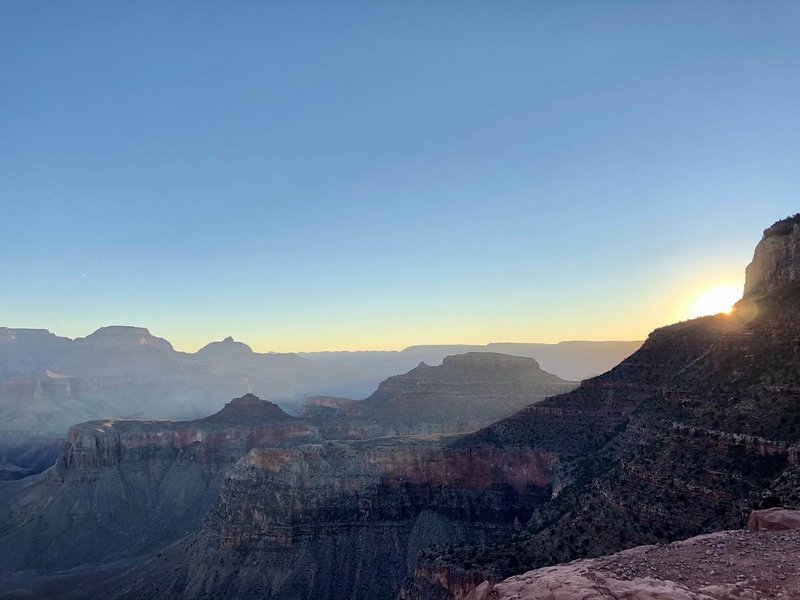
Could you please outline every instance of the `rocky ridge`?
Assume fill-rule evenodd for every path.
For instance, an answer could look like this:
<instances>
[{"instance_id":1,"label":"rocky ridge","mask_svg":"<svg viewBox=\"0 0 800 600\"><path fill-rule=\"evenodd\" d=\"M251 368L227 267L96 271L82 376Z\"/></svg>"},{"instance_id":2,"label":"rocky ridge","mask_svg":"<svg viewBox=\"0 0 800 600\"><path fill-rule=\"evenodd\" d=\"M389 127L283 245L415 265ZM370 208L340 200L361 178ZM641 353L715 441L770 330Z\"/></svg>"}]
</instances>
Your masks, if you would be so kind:
<instances>
[{"instance_id":1,"label":"rocky ridge","mask_svg":"<svg viewBox=\"0 0 800 600\"><path fill-rule=\"evenodd\" d=\"M667 545L640 546L602 558L580 560L559 566L543 568L512 577L494 585L487 581L480 583L464 600L605 600L651 600L655 598L682 600L787 600L800 597L800 575L795 566L800 554L800 512L781 509L772 509L771 520L795 523L794 527L761 530L757 533L726 531L703 535ZM756 511L750 516L753 523L766 518L763 511Z\"/></svg>"}]
</instances>

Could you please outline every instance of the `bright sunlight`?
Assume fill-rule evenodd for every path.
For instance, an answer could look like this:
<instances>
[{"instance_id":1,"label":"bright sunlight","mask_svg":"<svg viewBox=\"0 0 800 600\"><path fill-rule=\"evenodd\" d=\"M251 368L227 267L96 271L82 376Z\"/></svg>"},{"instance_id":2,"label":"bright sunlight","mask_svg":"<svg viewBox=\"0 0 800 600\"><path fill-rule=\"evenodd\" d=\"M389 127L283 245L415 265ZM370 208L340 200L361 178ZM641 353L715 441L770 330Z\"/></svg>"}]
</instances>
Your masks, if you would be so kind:
<instances>
[{"instance_id":1,"label":"bright sunlight","mask_svg":"<svg viewBox=\"0 0 800 600\"><path fill-rule=\"evenodd\" d=\"M687 317L691 319L697 317L722 313L730 313L733 305L742 297L742 289L740 285L735 285L727 284L725 285L716 285L704 289L700 291L690 305Z\"/></svg>"}]
</instances>

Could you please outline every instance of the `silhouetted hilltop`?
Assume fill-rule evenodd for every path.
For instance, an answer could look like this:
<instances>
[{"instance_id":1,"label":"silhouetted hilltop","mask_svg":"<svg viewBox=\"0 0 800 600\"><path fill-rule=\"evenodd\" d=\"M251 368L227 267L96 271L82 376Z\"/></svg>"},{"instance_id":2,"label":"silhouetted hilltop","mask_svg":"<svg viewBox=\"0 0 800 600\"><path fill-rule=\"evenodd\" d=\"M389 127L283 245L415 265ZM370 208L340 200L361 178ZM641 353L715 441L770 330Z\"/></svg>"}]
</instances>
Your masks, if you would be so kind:
<instances>
[{"instance_id":1,"label":"silhouetted hilltop","mask_svg":"<svg viewBox=\"0 0 800 600\"><path fill-rule=\"evenodd\" d=\"M251 393L230 401L218 412L201 420L201 422L223 422L233 425L243 424L262 423L295 419L280 408L277 404L261 399Z\"/></svg>"}]
</instances>

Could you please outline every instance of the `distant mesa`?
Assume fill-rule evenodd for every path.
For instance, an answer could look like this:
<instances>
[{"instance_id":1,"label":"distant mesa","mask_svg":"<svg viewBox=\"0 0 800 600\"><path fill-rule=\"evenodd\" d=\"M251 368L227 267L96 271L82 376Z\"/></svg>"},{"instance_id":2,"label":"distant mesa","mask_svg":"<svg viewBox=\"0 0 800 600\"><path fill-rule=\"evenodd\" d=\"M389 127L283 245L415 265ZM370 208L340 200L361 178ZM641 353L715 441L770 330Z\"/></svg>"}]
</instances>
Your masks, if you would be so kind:
<instances>
[{"instance_id":1,"label":"distant mesa","mask_svg":"<svg viewBox=\"0 0 800 600\"><path fill-rule=\"evenodd\" d=\"M539 374L546 374L534 358L491 352L467 352L467 353L445 357L442 364L445 369L449 370L484 371L488 373L507 372L526 372ZM551 374L546 373L549 377Z\"/></svg>"},{"instance_id":2,"label":"distant mesa","mask_svg":"<svg viewBox=\"0 0 800 600\"><path fill-rule=\"evenodd\" d=\"M85 338L79 338L77 341L97 347L102 348L110 348L130 346L146 346L165 350L172 351L173 347L170 342L165 339L153 336L147 328L128 326L107 326L99 329Z\"/></svg>"},{"instance_id":3,"label":"distant mesa","mask_svg":"<svg viewBox=\"0 0 800 600\"><path fill-rule=\"evenodd\" d=\"M573 389L578 385L542 370L534 359L491 352L468 352L463 354L447 356L439 366L430 366L423 362L403 375L393 376L383 381L372 395L360 402L340 405L337 410L342 415L371 417L389 427L397 434L444 432L450 433L476 430L546 397Z\"/></svg>"}]
</instances>

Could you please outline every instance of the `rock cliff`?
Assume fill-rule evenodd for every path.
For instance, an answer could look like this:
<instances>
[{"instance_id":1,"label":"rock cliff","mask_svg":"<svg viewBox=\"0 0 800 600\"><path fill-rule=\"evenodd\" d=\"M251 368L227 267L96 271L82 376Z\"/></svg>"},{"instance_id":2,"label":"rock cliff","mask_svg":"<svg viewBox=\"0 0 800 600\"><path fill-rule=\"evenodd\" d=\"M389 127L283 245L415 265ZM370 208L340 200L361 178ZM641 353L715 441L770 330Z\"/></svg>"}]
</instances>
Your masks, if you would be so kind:
<instances>
[{"instance_id":1,"label":"rock cliff","mask_svg":"<svg viewBox=\"0 0 800 600\"><path fill-rule=\"evenodd\" d=\"M21 481L8 482L0 486L0 496L3 501L0 534L0 572L34 568L49 570L146 553L196 529L216 496L225 474L237 460L251 449L318 440L319 433L309 422L289 416L275 404L248 395L229 402L221 411L207 418L184 422L107 420L90 422L72 427L56 464L45 472Z\"/></svg>"},{"instance_id":2,"label":"rock cliff","mask_svg":"<svg viewBox=\"0 0 800 600\"><path fill-rule=\"evenodd\" d=\"M791 282L800 281L800 213L791 217L778 221L764 231L762 239L755 249L753 260L747 268L744 292L744 297L770 291Z\"/></svg>"},{"instance_id":3,"label":"rock cliff","mask_svg":"<svg viewBox=\"0 0 800 600\"><path fill-rule=\"evenodd\" d=\"M308 598L395 598L418 553L435 542L504 539L520 523L528 520L534 508L551 496L556 461L553 455L524 449L513 452L476 453L467 449L454 450L437 438L389 438L353 443L334 442L291 449L253 450L240 460L227 477L218 498L201 531L151 561L125 581L123 597L209 598L213 597Z\"/></svg>"}]
</instances>

